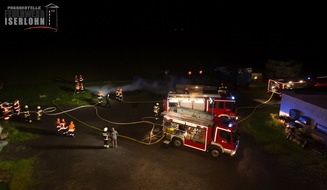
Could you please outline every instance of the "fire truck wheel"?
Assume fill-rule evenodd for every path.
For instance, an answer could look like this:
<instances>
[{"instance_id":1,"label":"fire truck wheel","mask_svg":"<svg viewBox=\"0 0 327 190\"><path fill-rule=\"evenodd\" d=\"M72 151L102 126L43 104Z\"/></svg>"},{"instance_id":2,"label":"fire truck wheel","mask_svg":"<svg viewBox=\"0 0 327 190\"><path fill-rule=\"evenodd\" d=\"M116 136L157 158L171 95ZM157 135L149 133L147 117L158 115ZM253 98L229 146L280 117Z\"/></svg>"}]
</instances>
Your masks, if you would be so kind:
<instances>
[{"instance_id":1,"label":"fire truck wheel","mask_svg":"<svg viewBox=\"0 0 327 190\"><path fill-rule=\"evenodd\" d=\"M211 156L217 158L215 157L219 157L222 153L222 150L218 147L212 147L210 150L210 152Z\"/></svg>"},{"instance_id":2,"label":"fire truck wheel","mask_svg":"<svg viewBox=\"0 0 327 190\"><path fill-rule=\"evenodd\" d=\"M181 147L183 144L182 140L178 138L174 138L173 141L173 145L176 147Z\"/></svg>"}]
</instances>

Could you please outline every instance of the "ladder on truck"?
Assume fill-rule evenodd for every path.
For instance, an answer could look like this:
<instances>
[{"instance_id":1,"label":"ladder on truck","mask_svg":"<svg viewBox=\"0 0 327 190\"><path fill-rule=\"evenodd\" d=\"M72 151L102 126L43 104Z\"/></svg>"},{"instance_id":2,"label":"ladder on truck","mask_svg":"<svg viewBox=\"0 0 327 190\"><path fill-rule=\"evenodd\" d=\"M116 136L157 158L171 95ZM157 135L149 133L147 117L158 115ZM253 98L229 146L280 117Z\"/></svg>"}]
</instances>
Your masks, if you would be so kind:
<instances>
[{"instance_id":1,"label":"ladder on truck","mask_svg":"<svg viewBox=\"0 0 327 190\"><path fill-rule=\"evenodd\" d=\"M193 123L204 126L210 126L214 123L213 122L214 115L210 113L202 111L184 107L172 107L166 114L167 117L179 119L185 121L189 123Z\"/></svg>"}]
</instances>

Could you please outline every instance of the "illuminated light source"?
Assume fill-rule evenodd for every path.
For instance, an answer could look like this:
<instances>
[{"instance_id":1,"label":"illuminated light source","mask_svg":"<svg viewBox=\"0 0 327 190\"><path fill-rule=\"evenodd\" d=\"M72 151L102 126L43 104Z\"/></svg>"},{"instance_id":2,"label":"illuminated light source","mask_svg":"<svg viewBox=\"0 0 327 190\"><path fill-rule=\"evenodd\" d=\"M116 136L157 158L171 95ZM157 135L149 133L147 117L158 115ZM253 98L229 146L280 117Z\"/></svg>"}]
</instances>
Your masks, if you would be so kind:
<instances>
[{"instance_id":1,"label":"illuminated light source","mask_svg":"<svg viewBox=\"0 0 327 190\"><path fill-rule=\"evenodd\" d=\"M212 104L213 104L214 101L213 100L210 96L209 99L209 103Z\"/></svg>"},{"instance_id":2,"label":"illuminated light source","mask_svg":"<svg viewBox=\"0 0 327 190\"><path fill-rule=\"evenodd\" d=\"M188 71L188 75L191 75L193 73L190 71Z\"/></svg>"},{"instance_id":3,"label":"illuminated light source","mask_svg":"<svg viewBox=\"0 0 327 190\"><path fill-rule=\"evenodd\" d=\"M228 126L230 128L234 125L231 123L229 123Z\"/></svg>"},{"instance_id":4,"label":"illuminated light source","mask_svg":"<svg viewBox=\"0 0 327 190\"><path fill-rule=\"evenodd\" d=\"M235 96L231 96L231 99L234 100L235 100Z\"/></svg>"},{"instance_id":5,"label":"illuminated light source","mask_svg":"<svg viewBox=\"0 0 327 190\"><path fill-rule=\"evenodd\" d=\"M202 74L204 72L201 70L200 69L199 74Z\"/></svg>"}]
</instances>

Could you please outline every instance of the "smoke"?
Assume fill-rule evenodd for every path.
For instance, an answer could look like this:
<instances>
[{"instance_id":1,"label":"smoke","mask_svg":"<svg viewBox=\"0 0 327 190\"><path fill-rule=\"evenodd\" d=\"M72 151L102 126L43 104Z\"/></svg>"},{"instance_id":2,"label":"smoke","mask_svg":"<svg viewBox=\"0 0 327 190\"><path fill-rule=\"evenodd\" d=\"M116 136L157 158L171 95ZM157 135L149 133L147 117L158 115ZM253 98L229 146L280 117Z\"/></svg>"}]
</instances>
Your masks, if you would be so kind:
<instances>
[{"instance_id":1,"label":"smoke","mask_svg":"<svg viewBox=\"0 0 327 190\"><path fill-rule=\"evenodd\" d=\"M165 94L167 90L171 91L175 90L175 85L178 84L186 84L190 81L187 79L182 77L178 77L171 75L170 75L163 81L158 81L148 80L141 78L135 78L131 83L123 85L118 85L108 84L101 86L94 86L86 87L86 89L90 91L94 94L97 94L100 89L104 95L108 93L115 93L117 89L117 88L121 88L124 92L129 92L133 91L144 90L151 91L157 93Z\"/></svg>"}]
</instances>

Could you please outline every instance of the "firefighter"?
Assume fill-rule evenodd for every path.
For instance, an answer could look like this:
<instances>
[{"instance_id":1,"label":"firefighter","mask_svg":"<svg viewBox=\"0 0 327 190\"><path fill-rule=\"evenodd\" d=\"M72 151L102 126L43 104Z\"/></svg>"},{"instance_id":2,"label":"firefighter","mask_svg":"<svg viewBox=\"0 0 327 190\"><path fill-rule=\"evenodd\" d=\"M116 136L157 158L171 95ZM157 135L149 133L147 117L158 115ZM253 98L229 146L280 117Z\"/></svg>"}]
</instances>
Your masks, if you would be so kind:
<instances>
[{"instance_id":1,"label":"firefighter","mask_svg":"<svg viewBox=\"0 0 327 190\"><path fill-rule=\"evenodd\" d=\"M78 94L80 90L80 84L81 83L77 82L75 84L75 93L77 93Z\"/></svg>"},{"instance_id":2,"label":"firefighter","mask_svg":"<svg viewBox=\"0 0 327 190\"><path fill-rule=\"evenodd\" d=\"M79 82L83 82L84 80L83 76L82 75L81 73L79 76Z\"/></svg>"},{"instance_id":3,"label":"firefighter","mask_svg":"<svg viewBox=\"0 0 327 190\"><path fill-rule=\"evenodd\" d=\"M41 119L42 114L43 116L43 111L40 106L37 106L37 113L36 111L37 117L37 121L40 121Z\"/></svg>"},{"instance_id":4,"label":"firefighter","mask_svg":"<svg viewBox=\"0 0 327 190\"><path fill-rule=\"evenodd\" d=\"M60 118L57 118L56 123L56 128L59 130L61 122Z\"/></svg>"},{"instance_id":5,"label":"firefighter","mask_svg":"<svg viewBox=\"0 0 327 190\"><path fill-rule=\"evenodd\" d=\"M159 112L160 110L159 103L156 103L154 107L154 110L153 110L155 114L155 119L158 120Z\"/></svg>"},{"instance_id":6,"label":"firefighter","mask_svg":"<svg viewBox=\"0 0 327 190\"><path fill-rule=\"evenodd\" d=\"M119 100L119 97L120 91L118 87L116 90L116 98L115 96L116 100Z\"/></svg>"},{"instance_id":7,"label":"firefighter","mask_svg":"<svg viewBox=\"0 0 327 190\"><path fill-rule=\"evenodd\" d=\"M109 91L106 95L106 107L109 106L107 107L111 108L110 99L110 95Z\"/></svg>"},{"instance_id":8,"label":"firefighter","mask_svg":"<svg viewBox=\"0 0 327 190\"><path fill-rule=\"evenodd\" d=\"M58 132L59 132L63 134L64 134L66 129L67 129L66 124L66 122L64 118L63 117L60 123L60 128L59 126Z\"/></svg>"},{"instance_id":9,"label":"firefighter","mask_svg":"<svg viewBox=\"0 0 327 190\"><path fill-rule=\"evenodd\" d=\"M79 80L80 90L79 88L80 92L84 93L82 92L84 92L84 82L83 84L84 79L81 73L79 76Z\"/></svg>"},{"instance_id":10,"label":"firefighter","mask_svg":"<svg viewBox=\"0 0 327 190\"><path fill-rule=\"evenodd\" d=\"M122 88L119 89L118 100L122 102L123 100L123 93Z\"/></svg>"},{"instance_id":11,"label":"firefighter","mask_svg":"<svg viewBox=\"0 0 327 190\"><path fill-rule=\"evenodd\" d=\"M28 105L25 105L25 110L24 114L25 120L26 122L31 123L32 121L31 116L30 118L30 113Z\"/></svg>"},{"instance_id":12,"label":"firefighter","mask_svg":"<svg viewBox=\"0 0 327 190\"><path fill-rule=\"evenodd\" d=\"M79 82L79 79L77 75L75 75L75 84Z\"/></svg>"},{"instance_id":13,"label":"firefighter","mask_svg":"<svg viewBox=\"0 0 327 190\"><path fill-rule=\"evenodd\" d=\"M21 110L20 101L19 100L15 100L14 103L14 114L19 115Z\"/></svg>"},{"instance_id":14,"label":"firefighter","mask_svg":"<svg viewBox=\"0 0 327 190\"><path fill-rule=\"evenodd\" d=\"M105 148L109 148L109 143L110 135L108 131L108 129L106 126L103 130L102 137L103 135L104 142L104 146Z\"/></svg>"},{"instance_id":15,"label":"firefighter","mask_svg":"<svg viewBox=\"0 0 327 190\"><path fill-rule=\"evenodd\" d=\"M189 89L186 87L184 90L184 94L189 94Z\"/></svg>"},{"instance_id":16,"label":"firefighter","mask_svg":"<svg viewBox=\"0 0 327 190\"><path fill-rule=\"evenodd\" d=\"M103 95L101 90L99 90L98 93L98 103L101 104L103 100Z\"/></svg>"},{"instance_id":17,"label":"firefighter","mask_svg":"<svg viewBox=\"0 0 327 190\"><path fill-rule=\"evenodd\" d=\"M2 105L1 108L2 106L3 118L5 120L9 120L11 118L12 114L12 105L10 103L6 102L5 102L0 105Z\"/></svg>"},{"instance_id":18,"label":"firefighter","mask_svg":"<svg viewBox=\"0 0 327 190\"><path fill-rule=\"evenodd\" d=\"M68 126L68 130L65 134L64 132L65 135L67 133L69 136L74 137L75 127L75 123L74 125L73 121L70 121L70 124Z\"/></svg>"},{"instance_id":19,"label":"firefighter","mask_svg":"<svg viewBox=\"0 0 327 190\"><path fill-rule=\"evenodd\" d=\"M80 83L79 87L80 85L79 89L81 93L85 93L83 92L85 91L83 82L80 82Z\"/></svg>"}]
</instances>

